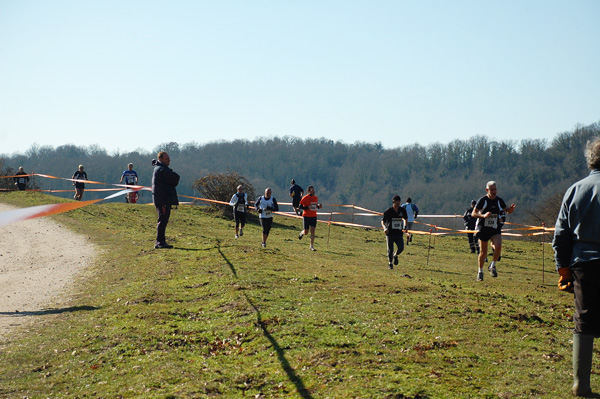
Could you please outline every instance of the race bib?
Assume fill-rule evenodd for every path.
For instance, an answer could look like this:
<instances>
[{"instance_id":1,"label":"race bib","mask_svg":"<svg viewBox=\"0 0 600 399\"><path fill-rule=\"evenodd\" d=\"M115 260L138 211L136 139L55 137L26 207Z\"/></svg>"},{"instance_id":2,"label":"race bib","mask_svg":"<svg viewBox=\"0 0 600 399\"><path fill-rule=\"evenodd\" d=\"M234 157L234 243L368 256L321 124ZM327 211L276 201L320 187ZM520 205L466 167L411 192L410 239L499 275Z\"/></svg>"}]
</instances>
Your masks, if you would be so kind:
<instances>
[{"instance_id":1,"label":"race bib","mask_svg":"<svg viewBox=\"0 0 600 399\"><path fill-rule=\"evenodd\" d=\"M309 207L310 210L312 211L316 211L317 209L317 203L311 203Z\"/></svg>"},{"instance_id":2,"label":"race bib","mask_svg":"<svg viewBox=\"0 0 600 399\"><path fill-rule=\"evenodd\" d=\"M19 178L18 181L18 183L23 184L26 182L24 178Z\"/></svg>"},{"instance_id":3,"label":"race bib","mask_svg":"<svg viewBox=\"0 0 600 399\"><path fill-rule=\"evenodd\" d=\"M245 205L237 205L236 210L238 212L245 212Z\"/></svg>"},{"instance_id":4,"label":"race bib","mask_svg":"<svg viewBox=\"0 0 600 399\"><path fill-rule=\"evenodd\" d=\"M270 210L266 210L266 209L262 212L265 218L266 217L271 217L272 215L272 211Z\"/></svg>"},{"instance_id":5,"label":"race bib","mask_svg":"<svg viewBox=\"0 0 600 399\"><path fill-rule=\"evenodd\" d=\"M487 227L497 229L498 227L498 216L497 214L493 214L489 217L484 219L484 226Z\"/></svg>"},{"instance_id":6,"label":"race bib","mask_svg":"<svg viewBox=\"0 0 600 399\"><path fill-rule=\"evenodd\" d=\"M403 220L400 218L393 218L391 222L391 227L392 229L401 230L403 227Z\"/></svg>"}]
</instances>

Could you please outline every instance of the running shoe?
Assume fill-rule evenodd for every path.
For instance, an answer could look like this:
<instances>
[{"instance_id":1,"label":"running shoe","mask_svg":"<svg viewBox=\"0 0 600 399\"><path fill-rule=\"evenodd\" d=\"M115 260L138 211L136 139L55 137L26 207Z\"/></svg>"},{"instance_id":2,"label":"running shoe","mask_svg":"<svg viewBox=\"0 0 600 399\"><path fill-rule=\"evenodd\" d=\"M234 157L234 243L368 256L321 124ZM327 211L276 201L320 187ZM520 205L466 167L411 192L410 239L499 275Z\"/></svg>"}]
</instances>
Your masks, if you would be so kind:
<instances>
[{"instance_id":1,"label":"running shoe","mask_svg":"<svg viewBox=\"0 0 600 399\"><path fill-rule=\"evenodd\" d=\"M389 263L388 267L390 268L388 269L393 269L394 267L392 263Z\"/></svg>"},{"instance_id":2,"label":"running shoe","mask_svg":"<svg viewBox=\"0 0 600 399\"><path fill-rule=\"evenodd\" d=\"M483 281L483 276L484 278L483 272L484 271L480 270L477 275L477 281Z\"/></svg>"},{"instance_id":3,"label":"running shoe","mask_svg":"<svg viewBox=\"0 0 600 399\"><path fill-rule=\"evenodd\" d=\"M300 241L303 237L304 233L305 232L301 231L298 236L298 238Z\"/></svg>"},{"instance_id":4,"label":"running shoe","mask_svg":"<svg viewBox=\"0 0 600 399\"><path fill-rule=\"evenodd\" d=\"M497 277L498 276L495 264L493 262L488 268L489 271L491 276L493 277Z\"/></svg>"},{"instance_id":5,"label":"running shoe","mask_svg":"<svg viewBox=\"0 0 600 399\"><path fill-rule=\"evenodd\" d=\"M237 235L236 233L235 238L238 239L239 237L238 233Z\"/></svg>"},{"instance_id":6,"label":"running shoe","mask_svg":"<svg viewBox=\"0 0 600 399\"><path fill-rule=\"evenodd\" d=\"M264 243L261 243L261 246L264 248L266 248L266 243L262 242Z\"/></svg>"},{"instance_id":7,"label":"running shoe","mask_svg":"<svg viewBox=\"0 0 600 399\"><path fill-rule=\"evenodd\" d=\"M398 256L396 256L398 255L394 256L393 260L393 264L396 265L398 265Z\"/></svg>"},{"instance_id":8,"label":"running shoe","mask_svg":"<svg viewBox=\"0 0 600 399\"><path fill-rule=\"evenodd\" d=\"M309 249L312 251L316 251L316 249L312 246L311 245Z\"/></svg>"},{"instance_id":9,"label":"running shoe","mask_svg":"<svg viewBox=\"0 0 600 399\"><path fill-rule=\"evenodd\" d=\"M239 231L239 236L243 236L243 230L241 227Z\"/></svg>"}]
</instances>

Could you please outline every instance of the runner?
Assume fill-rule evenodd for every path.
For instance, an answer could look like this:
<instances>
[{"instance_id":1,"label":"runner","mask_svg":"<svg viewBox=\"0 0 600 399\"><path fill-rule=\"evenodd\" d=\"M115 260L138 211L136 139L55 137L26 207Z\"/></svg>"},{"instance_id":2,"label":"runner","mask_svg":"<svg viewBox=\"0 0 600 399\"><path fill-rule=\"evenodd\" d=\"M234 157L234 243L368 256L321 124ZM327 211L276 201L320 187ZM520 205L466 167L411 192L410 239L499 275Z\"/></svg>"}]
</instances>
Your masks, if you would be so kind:
<instances>
[{"instance_id":1,"label":"runner","mask_svg":"<svg viewBox=\"0 0 600 399\"><path fill-rule=\"evenodd\" d=\"M413 229L414 222L418 215L419 211L418 207L412 203L412 200L409 196L406 203L400 206L406 210L407 216L406 234L407 236L406 241L406 245L409 245L409 242L412 242L412 235L409 231Z\"/></svg>"},{"instance_id":2,"label":"runner","mask_svg":"<svg viewBox=\"0 0 600 399\"><path fill-rule=\"evenodd\" d=\"M20 176L22 177L14 177L13 180L15 185L17 186L18 190L22 191L26 190L27 183L28 183L30 179L29 178L24 170L22 166L18 168L18 172L14 175L16 176Z\"/></svg>"},{"instance_id":3,"label":"runner","mask_svg":"<svg viewBox=\"0 0 600 399\"><path fill-rule=\"evenodd\" d=\"M389 269L393 269L394 265L398 265L398 255L403 252L404 248L403 233L403 226L408 226L407 221L407 214L406 210L400 206L401 199L399 195L394 195L392 199L392 206L384 212L381 222L386 237L388 264ZM396 244L397 248L396 252L394 252L394 244Z\"/></svg>"},{"instance_id":4,"label":"runner","mask_svg":"<svg viewBox=\"0 0 600 399\"><path fill-rule=\"evenodd\" d=\"M488 243L490 240L494 250L493 255L493 259L488 269L492 277L497 277L496 264L501 256L502 240L501 232L502 224L500 217L501 212L504 211L508 214L512 213L517 205L513 204L508 208L503 199L497 196L497 185L495 181L489 181L486 186L486 190L487 194L479 199L472 213L473 217L477 218L476 230L478 231L476 236L479 241L480 251L478 258L478 270L477 281L483 281L483 265L485 261L488 248Z\"/></svg>"},{"instance_id":5,"label":"runner","mask_svg":"<svg viewBox=\"0 0 600 399\"><path fill-rule=\"evenodd\" d=\"M236 239L243 235L243 229L246 223L246 215L248 204L247 198L247 194L243 192L243 186L239 185L237 188L237 192L233 195L230 201L230 204L233 208L233 212L235 224L235 237Z\"/></svg>"},{"instance_id":6,"label":"runner","mask_svg":"<svg viewBox=\"0 0 600 399\"><path fill-rule=\"evenodd\" d=\"M322 209L322 204L318 204L318 198L315 194L314 186L310 185L307 189L308 193L300 201L299 207L303 212L303 230L299 234L298 238L301 239L310 231L310 245L309 249L312 251L317 251L314 247L315 232L317 223L317 209Z\"/></svg>"},{"instance_id":7,"label":"runner","mask_svg":"<svg viewBox=\"0 0 600 399\"><path fill-rule=\"evenodd\" d=\"M75 186L75 192L74 199L78 201L82 199L85 187L85 185L83 182L79 182L73 181L73 185ZM83 165L79 165L79 167L77 171L73 174L72 179L77 180L88 180L87 174L84 170L84 166Z\"/></svg>"},{"instance_id":8,"label":"runner","mask_svg":"<svg viewBox=\"0 0 600 399\"><path fill-rule=\"evenodd\" d=\"M303 195L304 195L304 191L302 187L296 184L295 180L293 178L291 181L291 186L289 191L289 195L292 199L292 205L295 212L298 216L302 216L302 212L299 208L300 201Z\"/></svg>"},{"instance_id":9,"label":"runner","mask_svg":"<svg viewBox=\"0 0 600 399\"><path fill-rule=\"evenodd\" d=\"M259 219L262 229L262 241L261 246L266 249L266 242L272 226L273 218L273 214L271 213L278 211L278 205L276 199L272 196L272 192L271 188L265 188L265 194L257 199L255 206L259 214Z\"/></svg>"},{"instance_id":10,"label":"runner","mask_svg":"<svg viewBox=\"0 0 600 399\"><path fill-rule=\"evenodd\" d=\"M128 169L124 171L121 177L120 182L122 184L124 179L127 186L138 185L138 177L137 173L133 169L133 163L130 163L127 165ZM138 198L139 194L138 192L131 192L126 195L126 203L136 203Z\"/></svg>"}]
</instances>

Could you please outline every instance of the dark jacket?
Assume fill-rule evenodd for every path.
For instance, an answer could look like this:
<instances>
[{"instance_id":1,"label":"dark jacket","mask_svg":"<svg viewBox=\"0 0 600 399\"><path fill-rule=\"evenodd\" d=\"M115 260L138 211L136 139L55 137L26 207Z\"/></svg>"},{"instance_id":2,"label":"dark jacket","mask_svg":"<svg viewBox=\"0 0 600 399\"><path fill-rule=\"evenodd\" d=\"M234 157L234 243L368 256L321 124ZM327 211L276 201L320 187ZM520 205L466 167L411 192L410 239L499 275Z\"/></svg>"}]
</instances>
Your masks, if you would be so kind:
<instances>
[{"instance_id":1,"label":"dark jacket","mask_svg":"<svg viewBox=\"0 0 600 399\"><path fill-rule=\"evenodd\" d=\"M155 167L153 172L152 183L153 204L157 207L168 205L179 205L176 187L180 181L180 176L162 162L156 160L152 160L152 165Z\"/></svg>"}]
</instances>

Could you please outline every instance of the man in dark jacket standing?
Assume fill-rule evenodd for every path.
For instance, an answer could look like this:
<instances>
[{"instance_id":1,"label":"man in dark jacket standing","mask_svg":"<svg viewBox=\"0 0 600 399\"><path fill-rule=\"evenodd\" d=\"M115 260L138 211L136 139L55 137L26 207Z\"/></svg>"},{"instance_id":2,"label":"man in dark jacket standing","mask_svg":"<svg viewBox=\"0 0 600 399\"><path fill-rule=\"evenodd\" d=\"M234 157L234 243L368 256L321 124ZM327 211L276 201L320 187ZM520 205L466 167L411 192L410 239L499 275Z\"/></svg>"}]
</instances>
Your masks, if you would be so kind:
<instances>
[{"instance_id":1,"label":"man in dark jacket standing","mask_svg":"<svg viewBox=\"0 0 600 399\"><path fill-rule=\"evenodd\" d=\"M179 205L176 189L180 179L180 176L169 168L170 162L170 158L167 152L162 151L157 154L158 160L152 160L152 165L155 167L153 172L152 183L153 202L156 207L158 214L157 233L155 249L170 248L174 247L166 243L165 231L168 223L172 205Z\"/></svg>"}]
</instances>

